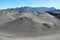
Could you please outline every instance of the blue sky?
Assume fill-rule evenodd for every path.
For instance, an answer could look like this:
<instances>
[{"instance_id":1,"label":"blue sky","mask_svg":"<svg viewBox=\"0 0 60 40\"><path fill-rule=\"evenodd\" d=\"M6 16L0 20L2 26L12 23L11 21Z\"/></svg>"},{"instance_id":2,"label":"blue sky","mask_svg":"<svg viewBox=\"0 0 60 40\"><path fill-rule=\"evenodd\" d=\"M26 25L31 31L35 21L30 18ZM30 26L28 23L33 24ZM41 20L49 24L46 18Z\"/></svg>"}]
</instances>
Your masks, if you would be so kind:
<instances>
[{"instance_id":1,"label":"blue sky","mask_svg":"<svg viewBox=\"0 0 60 40\"><path fill-rule=\"evenodd\" d=\"M54 8L60 9L60 0L0 0L0 9L12 8L25 6L38 7L56 7Z\"/></svg>"}]
</instances>

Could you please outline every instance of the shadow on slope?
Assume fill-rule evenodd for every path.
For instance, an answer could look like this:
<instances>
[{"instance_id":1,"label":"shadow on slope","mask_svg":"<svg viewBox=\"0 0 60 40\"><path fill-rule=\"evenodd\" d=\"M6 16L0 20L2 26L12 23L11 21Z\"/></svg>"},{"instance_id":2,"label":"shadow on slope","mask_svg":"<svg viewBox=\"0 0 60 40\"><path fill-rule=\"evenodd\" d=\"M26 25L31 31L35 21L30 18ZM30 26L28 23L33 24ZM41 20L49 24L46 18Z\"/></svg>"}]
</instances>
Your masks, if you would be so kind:
<instances>
[{"instance_id":1,"label":"shadow on slope","mask_svg":"<svg viewBox=\"0 0 60 40\"><path fill-rule=\"evenodd\" d=\"M48 11L46 12L54 16L59 19L60 19L60 12L56 12ZM58 11L58 10L57 9L57 11Z\"/></svg>"}]
</instances>

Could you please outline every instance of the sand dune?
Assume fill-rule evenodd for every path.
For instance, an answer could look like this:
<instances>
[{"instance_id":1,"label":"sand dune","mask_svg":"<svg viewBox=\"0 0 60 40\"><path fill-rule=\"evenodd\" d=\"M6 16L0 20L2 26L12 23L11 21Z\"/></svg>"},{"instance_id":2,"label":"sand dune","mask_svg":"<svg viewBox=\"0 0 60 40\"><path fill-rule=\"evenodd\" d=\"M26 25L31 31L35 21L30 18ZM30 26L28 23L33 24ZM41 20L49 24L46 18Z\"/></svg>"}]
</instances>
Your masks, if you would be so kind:
<instances>
[{"instance_id":1,"label":"sand dune","mask_svg":"<svg viewBox=\"0 0 60 40\"><path fill-rule=\"evenodd\" d=\"M41 12L39 15L38 13L28 13L27 11L26 13L23 12L23 13L14 13L14 14L11 14L9 13L9 14L5 14L5 15L3 15L0 17L0 35L1 35L1 39L4 40L6 39L6 40L59 40L59 38L56 38L56 37L59 37L60 34L59 33L60 33L59 29L60 30L60 20L54 17L55 17L47 13L44 12ZM10 15L9 14L10 14ZM55 35L56 34L56 35ZM56 38L56 39L55 38Z\"/></svg>"}]
</instances>

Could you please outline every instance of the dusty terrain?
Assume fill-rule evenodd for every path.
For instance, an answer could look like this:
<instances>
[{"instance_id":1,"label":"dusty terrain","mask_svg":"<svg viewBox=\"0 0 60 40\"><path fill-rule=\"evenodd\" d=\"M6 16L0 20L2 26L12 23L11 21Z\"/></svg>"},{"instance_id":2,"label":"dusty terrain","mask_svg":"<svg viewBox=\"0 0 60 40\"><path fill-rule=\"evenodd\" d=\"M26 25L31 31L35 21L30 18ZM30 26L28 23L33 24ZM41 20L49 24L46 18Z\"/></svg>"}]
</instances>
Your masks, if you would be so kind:
<instances>
[{"instance_id":1,"label":"dusty terrain","mask_svg":"<svg viewBox=\"0 0 60 40\"><path fill-rule=\"evenodd\" d=\"M54 16L49 14L50 13L43 12L39 13L35 12L34 13L24 12L20 13L16 12L10 12L6 13L2 13L2 15L0 12L1 17L0 15L0 39L3 40L60 40L60 20Z\"/></svg>"}]
</instances>

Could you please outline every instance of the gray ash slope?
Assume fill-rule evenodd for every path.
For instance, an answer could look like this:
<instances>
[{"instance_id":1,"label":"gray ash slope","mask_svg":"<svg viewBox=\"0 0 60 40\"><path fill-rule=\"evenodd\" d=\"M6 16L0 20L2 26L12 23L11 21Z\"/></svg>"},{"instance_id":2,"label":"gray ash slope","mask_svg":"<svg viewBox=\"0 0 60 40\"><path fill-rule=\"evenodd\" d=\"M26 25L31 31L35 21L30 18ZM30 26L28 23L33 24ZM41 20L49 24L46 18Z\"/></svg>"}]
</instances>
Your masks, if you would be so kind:
<instances>
[{"instance_id":1,"label":"gray ash slope","mask_svg":"<svg viewBox=\"0 0 60 40\"><path fill-rule=\"evenodd\" d=\"M4 36L6 34L8 33L9 34L14 35L15 38L15 36L22 37L35 37L40 36L44 35L42 36L49 34L53 34L59 30L60 30L60 19L58 18L60 16L58 16L60 14L60 13L51 12L53 13L49 12L40 12L43 11L56 10L55 8L45 8L47 7L43 8L44 7L40 8L42 7L38 8L24 7L20 8L12 9L1 10L0 13L0 34L2 31L3 33L1 34ZM55 13L56 14L59 14L57 15L58 17L56 17ZM35 11L35 9L36 9L36 10ZM42 9L42 10L41 11L41 9ZM52 14L53 14L53 15L52 16ZM4 33L4 35L3 35L3 34ZM6 36L7 36L7 35L6 35Z\"/></svg>"},{"instance_id":2,"label":"gray ash slope","mask_svg":"<svg viewBox=\"0 0 60 40\"><path fill-rule=\"evenodd\" d=\"M60 30L60 20L55 17L55 16L53 16L48 13L45 12L37 13L38 12L30 13L30 12L22 12L22 13L18 13L18 12L16 13L16 12L8 13L3 15L0 17L1 18L0 21L1 21L0 30L6 32L6 33L11 33L12 34L12 33L16 33L16 35L21 36L21 37L25 35L25 36L34 36L34 37L38 35L39 36L39 35L47 34L51 32L52 33L55 32L55 31ZM2 18L1 17L2 17ZM4 19L4 20L3 19Z\"/></svg>"}]
</instances>

